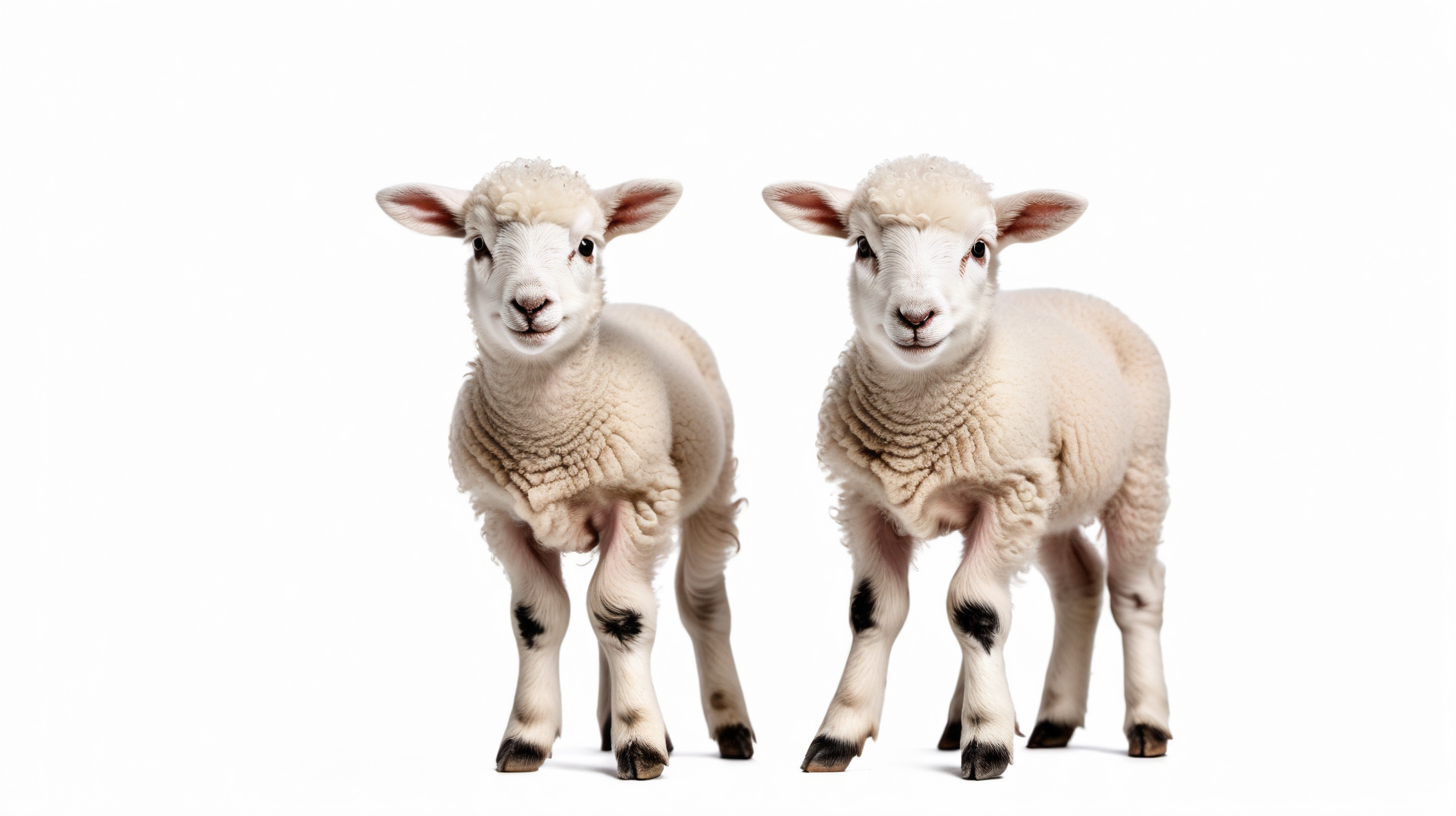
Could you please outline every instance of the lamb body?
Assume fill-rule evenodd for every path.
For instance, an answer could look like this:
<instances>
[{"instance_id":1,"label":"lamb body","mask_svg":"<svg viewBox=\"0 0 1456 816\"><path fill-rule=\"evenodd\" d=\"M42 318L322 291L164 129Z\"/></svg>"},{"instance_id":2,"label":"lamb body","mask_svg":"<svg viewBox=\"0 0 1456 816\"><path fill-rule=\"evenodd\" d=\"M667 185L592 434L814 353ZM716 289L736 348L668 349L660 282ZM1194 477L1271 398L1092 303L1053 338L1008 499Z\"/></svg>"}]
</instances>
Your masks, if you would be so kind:
<instances>
[{"instance_id":1,"label":"lamb body","mask_svg":"<svg viewBox=\"0 0 1456 816\"><path fill-rule=\"evenodd\" d=\"M539 160L503 164L470 191L426 185L402 185L381 191L378 202L393 218L423 233L465 238L476 254L467 265L467 298L479 353L459 394L450 436L451 467L482 519L485 538L512 582L511 612L520 662L515 702L496 761L500 772L535 771L562 730L558 653L570 614L560 566L562 552L599 552L587 600L600 655L598 719L604 750L614 750L620 778L647 779L660 775L672 750L651 682L649 657L657 625L652 577L680 528L682 545L676 581L680 615L695 645L705 717L724 758L749 758L753 737L729 642L730 615L722 569L736 544L732 410L710 349L687 325L660 308L604 304L600 249L617 236L646 229L670 212L681 192L674 182L641 180L594 191L575 173Z\"/></svg>"},{"instance_id":2,"label":"lamb body","mask_svg":"<svg viewBox=\"0 0 1456 816\"><path fill-rule=\"evenodd\" d=\"M960 371L905 387L899 371L887 370L854 341L844 353L828 387L820 418L820 456L832 475L892 512L898 525L916 538L931 538L967 527L967 496L996 503L999 517L1039 524L1046 533L1060 533L1088 524L1120 488L1139 439L1165 437L1168 395L1160 357L1148 337L1110 304L1083 294L1059 290L1024 290L999 293L984 343ZM1007 552L1008 559L1025 564L1021 553Z\"/></svg>"},{"instance_id":3,"label":"lamb body","mask_svg":"<svg viewBox=\"0 0 1456 816\"><path fill-rule=\"evenodd\" d=\"M663 546L662 536L705 504L722 476L732 437L731 407L709 348L686 324L664 310L636 304L609 304L602 309L600 331L568 373L533 387L492 388L487 363L477 358L459 396L451 433L451 460L459 483L471 496L479 513L504 512L526 523L541 546L557 551L588 552L598 545L599 530L593 518L604 501L625 501L632 506L626 518L641 546Z\"/></svg>"},{"instance_id":4,"label":"lamb body","mask_svg":"<svg viewBox=\"0 0 1456 816\"><path fill-rule=\"evenodd\" d=\"M1010 622L1009 579L1035 558L1049 580L1057 613L1057 629L1040 712L1028 747L1061 747L1084 722L1092 645L1105 571L1115 618L1124 634L1129 752L1137 757L1162 755L1169 737L1159 638L1164 573L1154 554L1167 504L1165 452L1169 396L1161 357L1147 336L1113 306L1089 296L1053 289L998 293L999 251L1011 243L1041 240L1073 224L1086 206L1080 198L1051 190L994 199L979 176L949 160L925 156L881 164L854 192L804 181L767 187L764 200L786 221L806 231L850 239L858 248L849 283L856 330L831 379L820 415L819 458L842 488L839 517L856 569L850 610L854 641L842 681L802 767L809 771L842 771L878 730L890 649L908 610L907 569L918 543L949 532L962 533L965 551L947 597L947 613L962 649L963 662L940 748L961 750L962 776L979 779L1000 775L1011 761L1016 723L1001 657ZM1098 517L1108 535L1108 567L1079 530Z\"/></svg>"}]
</instances>

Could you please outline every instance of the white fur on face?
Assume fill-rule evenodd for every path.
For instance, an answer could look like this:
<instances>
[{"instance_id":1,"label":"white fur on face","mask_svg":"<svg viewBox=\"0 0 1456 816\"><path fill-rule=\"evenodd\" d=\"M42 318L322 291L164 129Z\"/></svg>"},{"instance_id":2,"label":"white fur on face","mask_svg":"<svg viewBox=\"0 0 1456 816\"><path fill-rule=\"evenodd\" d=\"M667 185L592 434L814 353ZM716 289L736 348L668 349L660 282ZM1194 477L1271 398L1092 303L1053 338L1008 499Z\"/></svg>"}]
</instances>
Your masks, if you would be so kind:
<instances>
[{"instance_id":1,"label":"white fur on face","mask_svg":"<svg viewBox=\"0 0 1456 816\"><path fill-rule=\"evenodd\" d=\"M572 230L552 222L525 223L510 221L495 225L493 236L485 237L491 255L470 261L467 276L467 299L474 328L483 350L506 356L552 359L581 341L602 307L602 283L598 272L601 238L584 232L593 224L592 219L580 219ZM583 238L594 242L593 256L585 258L579 250Z\"/></svg>"},{"instance_id":2,"label":"white fur on face","mask_svg":"<svg viewBox=\"0 0 1456 816\"><path fill-rule=\"evenodd\" d=\"M892 366L918 370L963 359L983 338L996 290L993 259L996 231L995 212L986 206L975 216L966 219L966 230L959 232L936 226L923 227L892 225L877 229L870 218L851 216L854 241L862 234L875 252L875 258L855 258L851 273L851 307L858 335L879 359ZM978 240L986 243L985 255L978 260L968 254Z\"/></svg>"}]
</instances>

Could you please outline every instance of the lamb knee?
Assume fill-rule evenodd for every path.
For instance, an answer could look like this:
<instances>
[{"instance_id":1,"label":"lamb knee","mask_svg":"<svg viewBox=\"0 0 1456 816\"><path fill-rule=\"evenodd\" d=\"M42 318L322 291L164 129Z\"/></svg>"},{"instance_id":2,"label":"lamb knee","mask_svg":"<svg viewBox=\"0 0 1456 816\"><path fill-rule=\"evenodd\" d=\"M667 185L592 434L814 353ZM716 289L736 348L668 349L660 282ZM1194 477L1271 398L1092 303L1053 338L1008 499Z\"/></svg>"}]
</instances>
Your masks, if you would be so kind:
<instances>
[{"instance_id":1,"label":"lamb knee","mask_svg":"<svg viewBox=\"0 0 1456 816\"><path fill-rule=\"evenodd\" d=\"M954 606L952 620L957 630L978 643L990 654L1000 630L1000 618L995 609L988 605L977 601L967 599L961 601Z\"/></svg>"}]
</instances>

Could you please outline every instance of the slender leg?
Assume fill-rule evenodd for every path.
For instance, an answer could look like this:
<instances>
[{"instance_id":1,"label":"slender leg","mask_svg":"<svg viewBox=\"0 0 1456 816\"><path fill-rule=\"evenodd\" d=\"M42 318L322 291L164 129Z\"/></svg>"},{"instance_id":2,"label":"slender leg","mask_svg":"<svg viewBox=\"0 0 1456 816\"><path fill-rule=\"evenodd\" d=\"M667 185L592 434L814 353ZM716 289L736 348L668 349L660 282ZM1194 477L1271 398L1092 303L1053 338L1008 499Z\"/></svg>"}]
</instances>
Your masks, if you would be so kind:
<instances>
[{"instance_id":1,"label":"slender leg","mask_svg":"<svg viewBox=\"0 0 1456 816\"><path fill-rule=\"evenodd\" d=\"M853 559L854 574L848 619L854 632L850 653L838 689L800 768L807 772L843 771L854 757L861 754L866 739L877 736L887 677L889 656L894 642L908 614L909 599L907 573L914 541L899 533L879 509L853 493L847 493L841 498L840 518Z\"/></svg>"},{"instance_id":2,"label":"slender leg","mask_svg":"<svg viewBox=\"0 0 1456 816\"><path fill-rule=\"evenodd\" d=\"M597 713L597 719L601 735L601 751L612 751L611 730L611 683L609 666L604 648L599 644L599 691Z\"/></svg>"},{"instance_id":3,"label":"slender leg","mask_svg":"<svg viewBox=\"0 0 1456 816\"><path fill-rule=\"evenodd\" d=\"M506 571L512 586L511 619L518 647L519 667L517 686L509 723L496 758L498 772L534 772L550 754L552 743L560 735L562 719L559 674L559 651L569 618L569 603L562 579L559 553L539 548L527 527L498 514L487 515L484 533L495 555Z\"/></svg>"},{"instance_id":4,"label":"slender leg","mask_svg":"<svg viewBox=\"0 0 1456 816\"><path fill-rule=\"evenodd\" d=\"M1105 569L1100 556L1079 530L1043 537L1039 552L1039 564L1050 586L1055 612L1055 635L1037 722L1027 743L1028 748L1065 747L1077 727L1083 726L1086 712L1094 638L1101 607Z\"/></svg>"},{"instance_id":5,"label":"slender leg","mask_svg":"<svg viewBox=\"0 0 1456 816\"><path fill-rule=\"evenodd\" d=\"M961 724L961 718L963 707L966 667L964 659L957 675L957 680L947 717L947 723L937 746L939 750L959 750L960 746Z\"/></svg>"},{"instance_id":6,"label":"slender leg","mask_svg":"<svg viewBox=\"0 0 1456 816\"><path fill-rule=\"evenodd\" d=\"M1010 578L1020 564L1008 564L990 508L985 508L967 531L962 562L951 582L946 607L963 656L963 700L960 737L962 776L967 779L987 779L1001 775L1011 762L1016 722L1002 654L1011 623ZM1006 546L1006 552L1020 551L1020 547Z\"/></svg>"},{"instance_id":7,"label":"slender leg","mask_svg":"<svg viewBox=\"0 0 1456 816\"><path fill-rule=\"evenodd\" d=\"M650 674L650 656L657 625L657 603L651 586L656 560L666 542L646 538L639 533L631 505L621 502L599 515L600 559L588 589L588 608L601 650L607 664L610 688L610 735L617 762L619 779L649 779L659 776L668 762L667 736Z\"/></svg>"},{"instance_id":8,"label":"slender leg","mask_svg":"<svg viewBox=\"0 0 1456 816\"><path fill-rule=\"evenodd\" d=\"M1129 756L1162 757L1172 736L1169 726L1169 706L1160 643L1164 590L1164 567L1155 557L1168 500L1162 458L1142 462L1134 461L1123 487L1104 512L1102 520L1108 543L1108 577L1112 614L1122 634L1126 707L1124 729L1129 741Z\"/></svg>"},{"instance_id":9,"label":"slender leg","mask_svg":"<svg viewBox=\"0 0 1456 816\"><path fill-rule=\"evenodd\" d=\"M717 740L722 758L747 759L753 756L753 734L730 643L731 616L724 576L726 561L737 543L737 531L734 519L736 504L730 500L733 489L732 457L713 498L684 522L676 580L676 594L681 619L693 642L699 676L701 699L711 738Z\"/></svg>"}]
</instances>

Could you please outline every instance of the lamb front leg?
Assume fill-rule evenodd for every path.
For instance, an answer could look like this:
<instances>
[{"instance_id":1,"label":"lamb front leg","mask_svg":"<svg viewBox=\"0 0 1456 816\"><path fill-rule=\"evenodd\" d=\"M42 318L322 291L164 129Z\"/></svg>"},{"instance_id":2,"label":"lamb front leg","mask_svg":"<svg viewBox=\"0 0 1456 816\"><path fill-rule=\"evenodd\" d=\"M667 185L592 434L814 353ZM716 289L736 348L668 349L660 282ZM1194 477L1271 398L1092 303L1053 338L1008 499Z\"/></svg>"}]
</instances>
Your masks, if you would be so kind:
<instances>
[{"instance_id":1,"label":"lamb front leg","mask_svg":"<svg viewBox=\"0 0 1456 816\"><path fill-rule=\"evenodd\" d=\"M519 666L518 681L510 719L495 761L499 772L529 772L537 770L551 752L551 746L561 732L562 708L559 675L559 652L569 618L569 603L561 572L560 554L540 547L527 527L501 515L492 514L486 517L485 534L488 542L510 579L512 590L510 618L518 647Z\"/></svg>"},{"instance_id":2,"label":"lamb front leg","mask_svg":"<svg viewBox=\"0 0 1456 816\"><path fill-rule=\"evenodd\" d=\"M1018 565L1007 554L1023 549L1001 539L988 509L967 532L963 559L951 583L947 601L948 615L963 655L963 687L960 738L962 778L987 779L1001 775L1012 761L1013 739L1016 729L1015 713L1004 666L1003 650L1011 623L1010 578Z\"/></svg>"},{"instance_id":3,"label":"lamb front leg","mask_svg":"<svg viewBox=\"0 0 1456 816\"><path fill-rule=\"evenodd\" d=\"M599 516L599 562L588 589L588 609L607 669L610 704L610 724L603 728L604 739L610 738L621 779L650 779L659 776L668 762L668 738L650 674L650 655L655 636L658 610L652 584L658 553L666 542L644 537L637 530L631 506L622 501Z\"/></svg>"},{"instance_id":4,"label":"lamb front leg","mask_svg":"<svg viewBox=\"0 0 1456 816\"><path fill-rule=\"evenodd\" d=\"M907 574L914 541L899 533L878 508L853 493L842 497L840 517L853 558L854 574L848 615L853 633L851 650L835 696L800 768L807 772L842 772L854 757L860 755L868 738L877 736L885 691L890 651L908 613L909 598Z\"/></svg>"}]
</instances>

